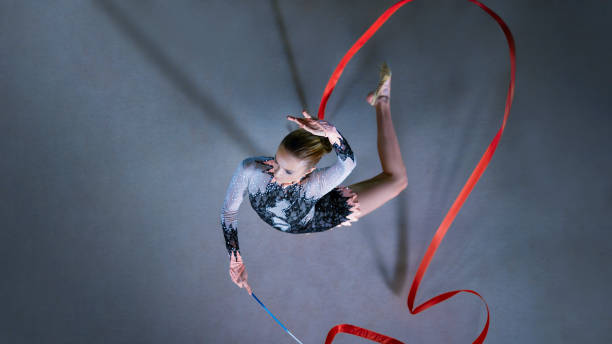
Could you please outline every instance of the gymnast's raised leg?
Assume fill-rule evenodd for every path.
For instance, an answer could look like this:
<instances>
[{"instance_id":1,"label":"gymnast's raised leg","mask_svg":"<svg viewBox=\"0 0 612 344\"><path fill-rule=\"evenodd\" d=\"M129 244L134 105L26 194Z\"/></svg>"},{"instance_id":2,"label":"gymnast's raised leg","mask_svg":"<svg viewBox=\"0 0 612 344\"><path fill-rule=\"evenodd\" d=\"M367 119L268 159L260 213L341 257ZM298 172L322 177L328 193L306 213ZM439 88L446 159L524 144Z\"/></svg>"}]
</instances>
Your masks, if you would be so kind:
<instances>
[{"instance_id":1,"label":"gymnast's raised leg","mask_svg":"<svg viewBox=\"0 0 612 344\"><path fill-rule=\"evenodd\" d=\"M360 212L356 217L361 217L371 212L399 194L403 190L407 187L408 182L406 170L392 121L390 109L390 98L391 72L385 63L381 68L381 77L379 85L375 92L370 93L367 98L368 103L375 107L376 112L377 130L377 146L382 169L381 173L369 179L350 185L349 188L357 194L357 198L360 206Z\"/></svg>"}]
</instances>

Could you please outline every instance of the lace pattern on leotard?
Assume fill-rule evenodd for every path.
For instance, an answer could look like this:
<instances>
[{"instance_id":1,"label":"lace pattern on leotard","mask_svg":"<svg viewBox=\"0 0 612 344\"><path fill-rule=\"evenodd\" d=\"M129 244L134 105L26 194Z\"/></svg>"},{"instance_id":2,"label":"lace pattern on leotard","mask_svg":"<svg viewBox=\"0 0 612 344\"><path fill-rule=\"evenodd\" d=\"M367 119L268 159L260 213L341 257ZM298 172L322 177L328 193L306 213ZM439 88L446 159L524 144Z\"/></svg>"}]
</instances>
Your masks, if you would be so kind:
<instances>
[{"instance_id":1,"label":"lace pattern on leotard","mask_svg":"<svg viewBox=\"0 0 612 344\"><path fill-rule=\"evenodd\" d=\"M235 170L227 190L221 213L221 225L225 240L226 248L230 256L236 257L236 252L240 252L237 231L238 219L237 212L247 192L252 207L261 219L276 229L288 233L305 233L321 231L340 225L350 225L351 221L356 221L359 210L357 195L344 186L337 186L349 175L356 165L354 154L346 139L340 134L340 144L334 143L332 146L337 156L337 161L331 166L315 169L299 182L284 187L275 182L271 182L273 175L270 171L274 157L266 156L251 157L243 160Z\"/></svg>"}]
</instances>

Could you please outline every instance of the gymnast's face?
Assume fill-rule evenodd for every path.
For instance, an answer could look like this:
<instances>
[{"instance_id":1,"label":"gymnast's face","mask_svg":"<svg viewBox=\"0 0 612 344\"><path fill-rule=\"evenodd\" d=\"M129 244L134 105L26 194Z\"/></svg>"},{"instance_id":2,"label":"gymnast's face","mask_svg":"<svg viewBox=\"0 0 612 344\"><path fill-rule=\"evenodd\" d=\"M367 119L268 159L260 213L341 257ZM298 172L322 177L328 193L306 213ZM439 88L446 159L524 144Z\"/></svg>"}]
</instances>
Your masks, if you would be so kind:
<instances>
[{"instance_id":1,"label":"gymnast's face","mask_svg":"<svg viewBox=\"0 0 612 344\"><path fill-rule=\"evenodd\" d=\"M313 168L307 169L308 162L296 157L285 149L282 144L279 146L275 156L273 171L276 180L280 183L293 183L298 181L308 173L315 169Z\"/></svg>"}]
</instances>

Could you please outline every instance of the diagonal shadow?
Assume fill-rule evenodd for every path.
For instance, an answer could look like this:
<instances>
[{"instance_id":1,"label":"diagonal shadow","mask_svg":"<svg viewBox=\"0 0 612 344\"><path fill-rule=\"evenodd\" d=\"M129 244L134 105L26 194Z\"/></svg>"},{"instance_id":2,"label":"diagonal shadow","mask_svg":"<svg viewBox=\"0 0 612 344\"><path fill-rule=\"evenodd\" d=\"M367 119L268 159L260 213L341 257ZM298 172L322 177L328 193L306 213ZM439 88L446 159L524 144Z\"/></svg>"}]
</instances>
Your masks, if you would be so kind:
<instances>
[{"instance_id":1,"label":"diagonal shadow","mask_svg":"<svg viewBox=\"0 0 612 344\"><path fill-rule=\"evenodd\" d=\"M274 11L277 26L283 44L283 48L290 70L294 84L295 90L300 100L302 108L307 110L312 114L318 112L318 102L316 109L309 109L308 106L305 93L295 60L287 34L286 26L277 0L271 0L272 7ZM344 80L350 85L354 85L357 79L363 76L363 73L359 73L358 71L371 69L375 62L374 58L378 56L376 46L379 43L373 40L369 44L368 49L362 49L360 56L364 58L354 58L360 63L355 67L356 73L352 73L349 80ZM350 88L338 94L340 97L331 111L325 113L325 120L332 120L339 108L343 107L350 92ZM287 129L293 131L293 124L288 122ZM364 103L367 92L366 91L363 96ZM332 95L337 93L335 88Z\"/></svg>"},{"instance_id":2,"label":"diagonal shadow","mask_svg":"<svg viewBox=\"0 0 612 344\"><path fill-rule=\"evenodd\" d=\"M379 68L382 63L383 59L380 58L378 52L381 50L377 47L381 44L376 40L372 39L365 45L361 49L358 53L351 62L357 62L356 66L350 66L355 71L350 74L345 74L350 64L349 62L346 67L332 94L338 96L337 101L335 101L334 106L326 108L325 118L331 122L340 110L345 106L348 96L351 92L352 86L358 83L358 79L367 78L366 80L373 80L371 88L363 91L361 96L356 100L369 108L370 106L366 101L366 97L369 91L374 91L377 85L379 77ZM345 75L350 77L343 81L350 86L346 88L342 88L341 92L335 93L338 89L338 85Z\"/></svg>"},{"instance_id":3,"label":"diagonal shadow","mask_svg":"<svg viewBox=\"0 0 612 344\"><path fill-rule=\"evenodd\" d=\"M308 105L306 102L306 96L304 92L304 88L295 62L295 58L291 49L291 45L287 36L287 27L284 20L278 5L278 0L271 0L272 8L274 11L274 17L276 20L276 24L283 43L283 50L287 59L287 61L295 89L303 109L307 109Z\"/></svg>"},{"instance_id":4,"label":"diagonal shadow","mask_svg":"<svg viewBox=\"0 0 612 344\"><path fill-rule=\"evenodd\" d=\"M215 124L226 132L229 137L235 142L248 154L252 156L259 155L266 150L249 137L249 133L241 128L239 123L234 120L235 116L227 111L211 98L202 93L190 79L187 74L178 69L166 54L150 39L135 26L125 14L109 0L95 0L94 3L109 16L126 35L142 50L148 54L145 55L153 61L165 77L171 81L192 101L199 106L203 113L209 121Z\"/></svg>"},{"instance_id":5,"label":"diagonal shadow","mask_svg":"<svg viewBox=\"0 0 612 344\"><path fill-rule=\"evenodd\" d=\"M379 252L373 244L372 247L378 269L383 278L385 283L392 292L398 297L403 291L404 285L407 280L408 270L408 228L408 221L407 217L408 211L408 201L407 188L397 196L398 200L398 218L396 246L395 262L392 270L388 270Z\"/></svg>"},{"instance_id":6,"label":"diagonal shadow","mask_svg":"<svg viewBox=\"0 0 612 344\"><path fill-rule=\"evenodd\" d=\"M309 113L313 114L308 108L305 94L302 81L299 75L295 60L287 34L287 29L278 4L278 0L271 0L271 4L274 12L277 28L280 35L286 59L288 63L296 92L300 100L301 106L303 110L308 110ZM292 125L293 122L288 121L286 125L287 131L292 131L297 126ZM299 117L301 114L301 110L298 115Z\"/></svg>"}]
</instances>

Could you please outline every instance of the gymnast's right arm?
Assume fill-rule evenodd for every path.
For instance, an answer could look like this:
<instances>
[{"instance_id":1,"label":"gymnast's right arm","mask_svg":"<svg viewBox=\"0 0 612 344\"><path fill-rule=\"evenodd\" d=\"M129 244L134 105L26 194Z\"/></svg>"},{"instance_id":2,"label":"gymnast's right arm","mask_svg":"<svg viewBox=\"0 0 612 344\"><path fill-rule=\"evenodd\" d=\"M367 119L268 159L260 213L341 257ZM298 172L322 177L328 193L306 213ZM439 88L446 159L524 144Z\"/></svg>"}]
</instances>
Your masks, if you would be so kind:
<instances>
[{"instance_id":1,"label":"gymnast's right arm","mask_svg":"<svg viewBox=\"0 0 612 344\"><path fill-rule=\"evenodd\" d=\"M238 211L242 202L244 195L247 190L249 179L246 166L247 158L239 164L235 170L230 183L227 189L221 213L221 224L223 233L225 240L226 248L231 259L233 253L236 260L238 260L237 254L240 253L239 249L237 229L238 219Z\"/></svg>"}]
</instances>

